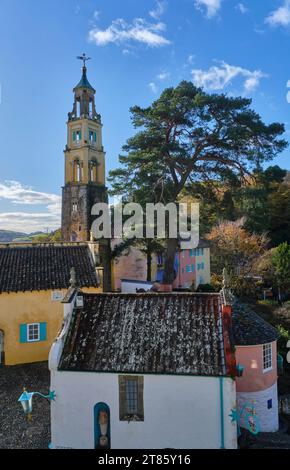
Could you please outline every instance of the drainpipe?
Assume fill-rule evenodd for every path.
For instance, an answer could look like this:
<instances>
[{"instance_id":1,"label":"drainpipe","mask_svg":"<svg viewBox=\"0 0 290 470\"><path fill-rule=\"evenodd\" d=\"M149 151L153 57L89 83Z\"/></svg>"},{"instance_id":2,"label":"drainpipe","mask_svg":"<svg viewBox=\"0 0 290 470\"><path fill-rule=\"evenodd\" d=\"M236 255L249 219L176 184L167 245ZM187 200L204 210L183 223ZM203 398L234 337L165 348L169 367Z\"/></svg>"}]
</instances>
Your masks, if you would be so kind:
<instances>
[{"instance_id":1,"label":"drainpipe","mask_svg":"<svg viewBox=\"0 0 290 470\"><path fill-rule=\"evenodd\" d=\"M221 444L220 449L225 449L225 441L224 422L224 405L223 386L223 377L219 377L220 393L220 418L221 438Z\"/></svg>"}]
</instances>

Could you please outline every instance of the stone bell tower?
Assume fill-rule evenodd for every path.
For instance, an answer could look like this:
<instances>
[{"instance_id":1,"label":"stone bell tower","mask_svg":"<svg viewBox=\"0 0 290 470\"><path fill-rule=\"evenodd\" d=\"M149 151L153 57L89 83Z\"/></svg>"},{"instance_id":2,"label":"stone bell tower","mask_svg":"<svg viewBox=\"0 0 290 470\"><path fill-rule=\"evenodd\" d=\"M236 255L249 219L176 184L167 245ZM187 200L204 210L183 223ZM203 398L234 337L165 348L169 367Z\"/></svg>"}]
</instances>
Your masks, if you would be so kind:
<instances>
[{"instance_id":1,"label":"stone bell tower","mask_svg":"<svg viewBox=\"0 0 290 470\"><path fill-rule=\"evenodd\" d=\"M95 90L90 84L87 78L87 71L86 62L90 59L84 54L77 58L83 60L82 75L81 80L74 89L74 103L72 112L68 113L67 132L67 144L64 151L65 159L65 185L62 191L62 239L67 242L74 241L90 241L91 237L90 231L94 218L91 214L92 207L96 202L108 202L107 191L105 185L105 154L102 143L102 129L101 116L96 112L95 101Z\"/></svg>"}]
</instances>

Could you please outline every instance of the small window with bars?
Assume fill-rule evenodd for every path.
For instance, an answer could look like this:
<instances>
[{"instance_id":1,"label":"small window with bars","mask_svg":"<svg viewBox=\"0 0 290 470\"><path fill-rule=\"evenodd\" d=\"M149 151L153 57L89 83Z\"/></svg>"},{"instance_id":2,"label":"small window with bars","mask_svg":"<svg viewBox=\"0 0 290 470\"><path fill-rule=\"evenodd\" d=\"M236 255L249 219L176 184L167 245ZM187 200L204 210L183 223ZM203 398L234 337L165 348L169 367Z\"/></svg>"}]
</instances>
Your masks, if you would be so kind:
<instances>
[{"instance_id":1,"label":"small window with bars","mask_svg":"<svg viewBox=\"0 0 290 470\"><path fill-rule=\"evenodd\" d=\"M119 405L120 421L144 421L144 408L143 397L144 381L143 377L137 376L119 376Z\"/></svg>"},{"instance_id":2,"label":"small window with bars","mask_svg":"<svg viewBox=\"0 0 290 470\"><path fill-rule=\"evenodd\" d=\"M272 344L264 344L263 347L263 372L266 372L272 370L273 366L272 361Z\"/></svg>"},{"instance_id":3,"label":"small window with bars","mask_svg":"<svg viewBox=\"0 0 290 470\"><path fill-rule=\"evenodd\" d=\"M28 324L27 327L27 340L28 342L32 342L39 341L40 339L40 324L38 323L34 323L32 324Z\"/></svg>"}]
</instances>

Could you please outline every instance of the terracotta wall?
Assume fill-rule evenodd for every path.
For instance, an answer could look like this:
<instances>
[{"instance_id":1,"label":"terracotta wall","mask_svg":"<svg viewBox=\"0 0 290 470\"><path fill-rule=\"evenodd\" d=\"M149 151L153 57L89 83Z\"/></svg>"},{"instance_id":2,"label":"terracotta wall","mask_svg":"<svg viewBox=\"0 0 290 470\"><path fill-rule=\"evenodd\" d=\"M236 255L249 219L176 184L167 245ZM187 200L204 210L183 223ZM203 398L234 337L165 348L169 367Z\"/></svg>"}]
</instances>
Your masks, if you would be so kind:
<instances>
[{"instance_id":1,"label":"terracotta wall","mask_svg":"<svg viewBox=\"0 0 290 470\"><path fill-rule=\"evenodd\" d=\"M272 360L273 366L272 370L263 373L263 345L249 346L238 346L236 349L236 361L245 367L242 378L237 377L237 392L253 392L265 390L271 387L275 383L277 382L277 347L276 342L272 342Z\"/></svg>"}]
</instances>

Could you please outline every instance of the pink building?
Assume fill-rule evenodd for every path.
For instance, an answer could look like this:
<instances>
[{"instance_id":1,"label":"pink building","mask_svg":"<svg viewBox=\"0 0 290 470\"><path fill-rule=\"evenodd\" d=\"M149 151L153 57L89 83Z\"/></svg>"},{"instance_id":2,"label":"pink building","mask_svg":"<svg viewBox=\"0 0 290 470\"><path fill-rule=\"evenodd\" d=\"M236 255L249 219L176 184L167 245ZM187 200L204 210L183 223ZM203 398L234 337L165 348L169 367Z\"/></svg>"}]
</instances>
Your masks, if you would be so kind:
<instances>
[{"instance_id":1,"label":"pink building","mask_svg":"<svg viewBox=\"0 0 290 470\"><path fill-rule=\"evenodd\" d=\"M196 289L200 284L210 284L211 271L210 268L210 248L207 242L200 240L199 246L195 249L191 250L181 250L176 254L175 267L176 278L173 284L173 288L188 288L194 285ZM132 247L127 250L124 255L116 259L113 266L113 289L117 290L121 289L121 283L122 279L138 281L147 281L147 261L145 256L139 249ZM152 261L151 280L154 281L162 282L164 266L164 253L152 255ZM114 241L113 246L118 242Z\"/></svg>"},{"instance_id":2,"label":"pink building","mask_svg":"<svg viewBox=\"0 0 290 470\"><path fill-rule=\"evenodd\" d=\"M201 239L199 245L196 249L190 250L182 250L177 253L177 276L173 284L173 288L184 288L189 287L194 284L196 288L201 284L210 284L211 271L210 268L210 248L208 243L202 240Z\"/></svg>"},{"instance_id":3,"label":"pink building","mask_svg":"<svg viewBox=\"0 0 290 470\"><path fill-rule=\"evenodd\" d=\"M243 375L236 378L237 396L237 404L239 411L247 403L253 406L259 420L261 432L275 432L279 429L277 385L277 340L279 335L276 329L266 322L258 315L247 306L235 301L232 306L232 318L234 342L236 346L236 363L244 367Z\"/></svg>"}]
</instances>

